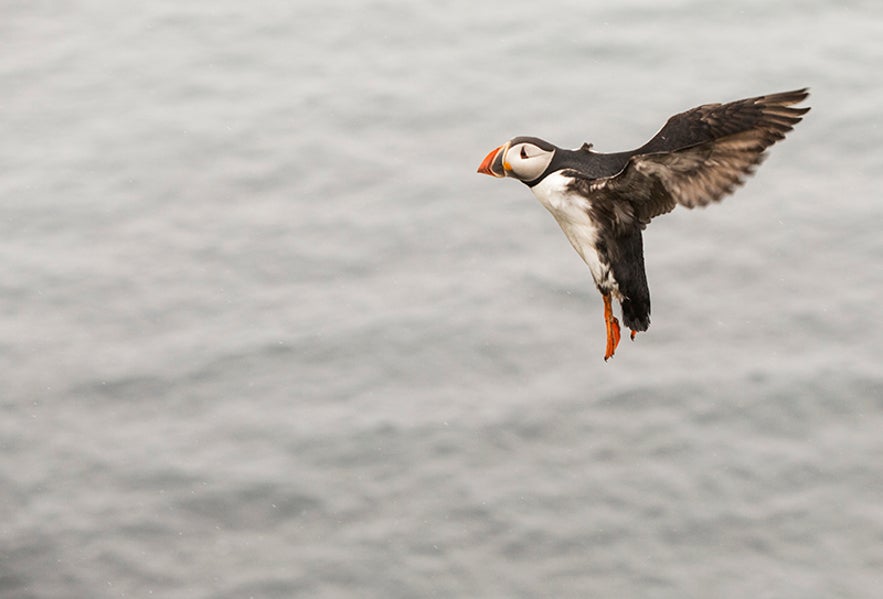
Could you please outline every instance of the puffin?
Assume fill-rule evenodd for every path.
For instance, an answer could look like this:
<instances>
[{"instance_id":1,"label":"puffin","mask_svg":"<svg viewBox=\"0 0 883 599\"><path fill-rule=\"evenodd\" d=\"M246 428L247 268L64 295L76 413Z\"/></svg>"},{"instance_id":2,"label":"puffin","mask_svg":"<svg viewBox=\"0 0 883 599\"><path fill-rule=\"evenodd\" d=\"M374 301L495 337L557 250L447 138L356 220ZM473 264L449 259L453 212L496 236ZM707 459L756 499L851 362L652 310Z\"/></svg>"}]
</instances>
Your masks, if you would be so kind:
<instances>
[{"instance_id":1,"label":"puffin","mask_svg":"<svg viewBox=\"0 0 883 599\"><path fill-rule=\"evenodd\" d=\"M651 301L644 262L642 232L653 218L670 212L679 205L692 209L718 202L744 183L766 156L766 149L784 137L810 108L793 106L808 98L808 88L720 103L705 104L672 116L648 142L634 150L612 153L597 153L589 142L574 150L562 149L538 137L518 136L487 153L477 172L499 178L511 177L524 183L557 221L568 241L586 264L603 299L606 334L605 362L613 356L621 338L619 321L613 314L612 299L619 301L622 317L633 341L637 332L646 331L650 324Z\"/></svg>"}]
</instances>

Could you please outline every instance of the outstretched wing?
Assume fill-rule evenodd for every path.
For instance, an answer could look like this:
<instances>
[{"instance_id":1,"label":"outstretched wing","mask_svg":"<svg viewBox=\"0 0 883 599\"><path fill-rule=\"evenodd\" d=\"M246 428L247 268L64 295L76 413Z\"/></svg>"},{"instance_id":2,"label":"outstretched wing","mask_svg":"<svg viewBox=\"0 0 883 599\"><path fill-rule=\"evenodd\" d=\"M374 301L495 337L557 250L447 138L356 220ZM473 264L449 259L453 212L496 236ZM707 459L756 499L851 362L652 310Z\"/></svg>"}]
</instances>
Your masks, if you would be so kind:
<instances>
[{"instance_id":1,"label":"outstretched wing","mask_svg":"<svg viewBox=\"0 0 883 599\"><path fill-rule=\"evenodd\" d=\"M583 182L591 188L587 192L608 197L610 201L626 200L633 205L632 217L644 226L654 217L672 211L678 204L691 208L718 201L743 182L763 159L766 148L783 138L810 108L791 108L809 95L806 89L740 100L724 104L707 104L671 117L657 135L633 154L624 169L614 176Z\"/></svg>"}]
</instances>

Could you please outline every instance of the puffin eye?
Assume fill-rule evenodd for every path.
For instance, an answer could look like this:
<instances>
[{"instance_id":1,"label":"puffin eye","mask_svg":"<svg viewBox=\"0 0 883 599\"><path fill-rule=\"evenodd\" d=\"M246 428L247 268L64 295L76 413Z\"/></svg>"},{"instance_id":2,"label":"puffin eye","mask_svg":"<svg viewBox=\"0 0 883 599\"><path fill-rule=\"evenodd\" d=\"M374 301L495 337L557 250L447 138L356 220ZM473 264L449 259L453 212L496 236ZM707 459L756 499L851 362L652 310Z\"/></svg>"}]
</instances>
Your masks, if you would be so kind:
<instances>
[{"instance_id":1,"label":"puffin eye","mask_svg":"<svg viewBox=\"0 0 883 599\"><path fill-rule=\"evenodd\" d=\"M525 147L525 146L522 145L520 152L520 157L523 159L527 159L528 157Z\"/></svg>"}]
</instances>

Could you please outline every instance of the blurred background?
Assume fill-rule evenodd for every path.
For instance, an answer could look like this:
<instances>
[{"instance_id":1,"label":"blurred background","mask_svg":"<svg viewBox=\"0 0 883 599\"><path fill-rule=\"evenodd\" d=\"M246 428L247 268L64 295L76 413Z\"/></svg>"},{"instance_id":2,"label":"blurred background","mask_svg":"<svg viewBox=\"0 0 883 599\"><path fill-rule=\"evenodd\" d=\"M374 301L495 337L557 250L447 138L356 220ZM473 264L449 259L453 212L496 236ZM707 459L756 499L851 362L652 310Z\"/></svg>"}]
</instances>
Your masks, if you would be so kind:
<instances>
[{"instance_id":1,"label":"blurred background","mask_svg":"<svg viewBox=\"0 0 883 599\"><path fill-rule=\"evenodd\" d=\"M797 598L878 597L883 584L883 351L881 218L883 3L750 0L733 5L695 0L524 3L451 1L123 2L77 0L63 3L4 1L0 33L0 585L2 598L474 597ZM679 210L655 220L644 236L654 324L605 364L602 305L587 270L551 218L523 185L474 173L485 153L516 135L535 135L569 148L591 141L600 152L639 147L672 115L695 105L806 87L813 109L736 195L704 211Z\"/></svg>"}]
</instances>

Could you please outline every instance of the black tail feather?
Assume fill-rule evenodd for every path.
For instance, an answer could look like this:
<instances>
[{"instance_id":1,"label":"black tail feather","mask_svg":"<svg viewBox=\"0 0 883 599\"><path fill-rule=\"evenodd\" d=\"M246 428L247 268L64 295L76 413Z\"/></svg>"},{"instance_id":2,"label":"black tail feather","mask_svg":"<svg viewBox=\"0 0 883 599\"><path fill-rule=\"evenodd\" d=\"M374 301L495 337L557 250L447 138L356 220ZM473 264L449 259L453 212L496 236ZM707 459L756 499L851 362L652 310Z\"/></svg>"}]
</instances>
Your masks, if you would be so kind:
<instances>
[{"instance_id":1,"label":"black tail feather","mask_svg":"<svg viewBox=\"0 0 883 599\"><path fill-rule=\"evenodd\" d=\"M649 294L637 301L631 298L624 298L621 303L624 324L633 331L646 331L650 324L650 307Z\"/></svg>"},{"instance_id":2,"label":"black tail feather","mask_svg":"<svg viewBox=\"0 0 883 599\"><path fill-rule=\"evenodd\" d=\"M611 266L622 297L621 305L624 324L634 331L646 331L650 324L650 295L644 266L642 236L640 229L636 227L630 232L617 238L615 246L617 251L611 253Z\"/></svg>"}]
</instances>

